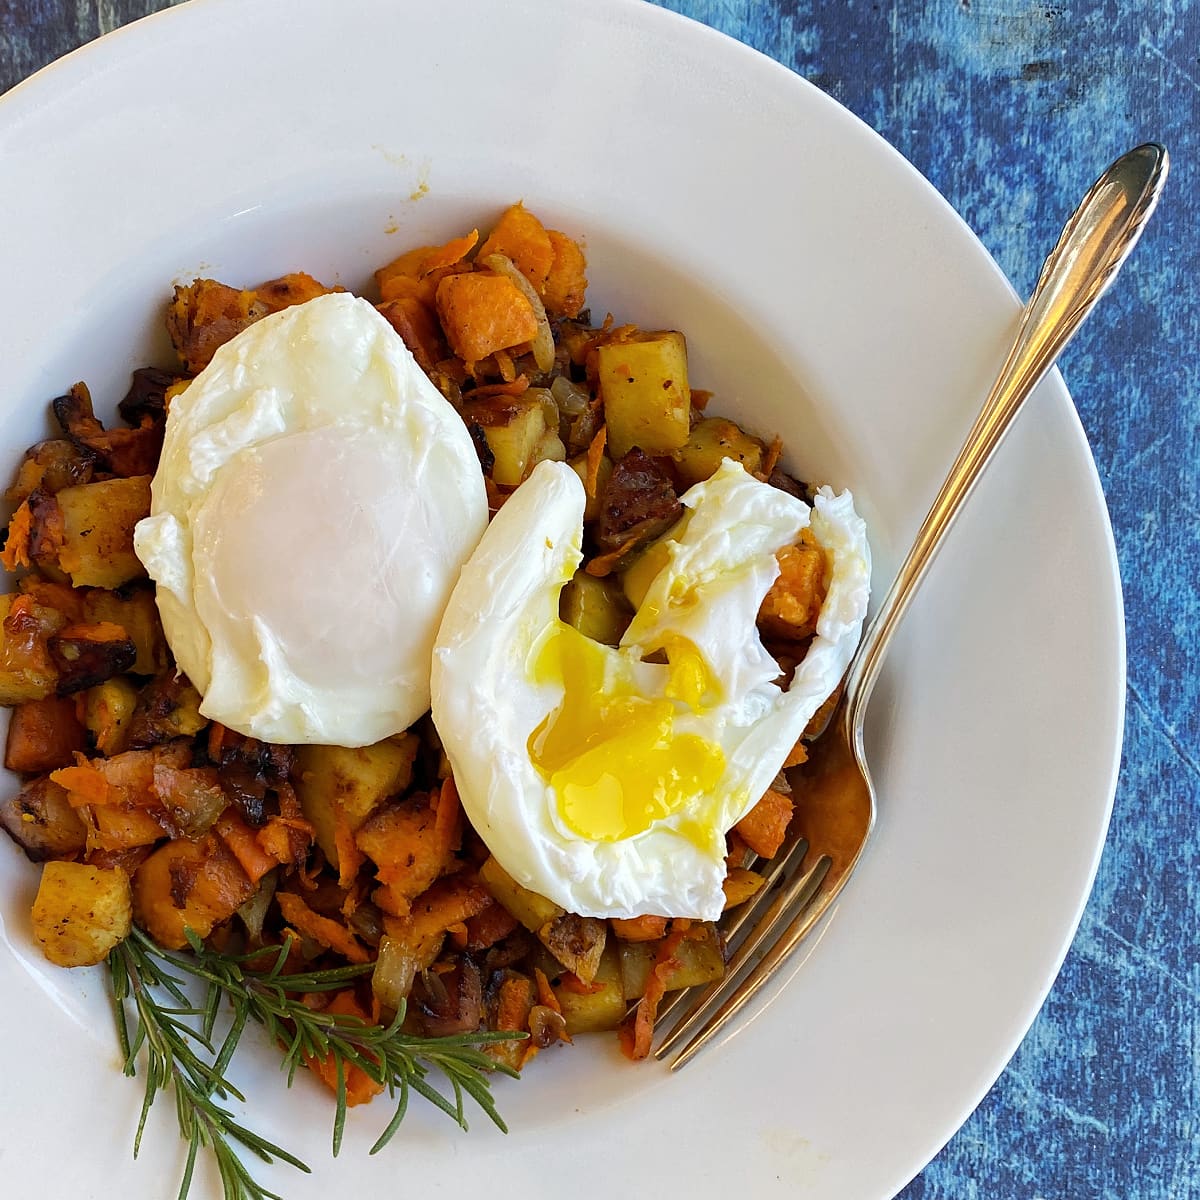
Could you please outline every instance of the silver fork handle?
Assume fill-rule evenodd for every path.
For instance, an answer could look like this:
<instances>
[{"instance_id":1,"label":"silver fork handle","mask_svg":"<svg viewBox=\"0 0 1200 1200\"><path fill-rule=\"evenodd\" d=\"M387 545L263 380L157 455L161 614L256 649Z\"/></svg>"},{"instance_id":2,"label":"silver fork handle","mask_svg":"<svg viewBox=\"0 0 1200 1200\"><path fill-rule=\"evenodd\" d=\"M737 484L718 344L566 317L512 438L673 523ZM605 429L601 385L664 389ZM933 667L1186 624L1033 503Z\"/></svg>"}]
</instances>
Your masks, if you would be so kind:
<instances>
[{"instance_id":1,"label":"silver fork handle","mask_svg":"<svg viewBox=\"0 0 1200 1200\"><path fill-rule=\"evenodd\" d=\"M1117 159L1085 195L1044 263L1032 295L1023 312L1015 342L982 409L861 644L847 674L844 725L860 758L862 717L889 642L957 516L1024 403L1109 286L1138 239L1156 205L1169 164L1166 148L1147 142Z\"/></svg>"}]
</instances>

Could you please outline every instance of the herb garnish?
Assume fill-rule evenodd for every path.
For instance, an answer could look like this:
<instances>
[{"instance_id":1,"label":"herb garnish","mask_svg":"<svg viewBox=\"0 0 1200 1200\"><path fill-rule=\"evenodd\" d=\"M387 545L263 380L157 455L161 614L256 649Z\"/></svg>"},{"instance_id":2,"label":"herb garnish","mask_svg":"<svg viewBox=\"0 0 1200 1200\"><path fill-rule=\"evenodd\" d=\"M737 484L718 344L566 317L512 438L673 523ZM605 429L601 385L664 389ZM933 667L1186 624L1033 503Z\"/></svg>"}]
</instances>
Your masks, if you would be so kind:
<instances>
[{"instance_id":1,"label":"herb garnish","mask_svg":"<svg viewBox=\"0 0 1200 1200\"><path fill-rule=\"evenodd\" d=\"M225 1075L248 1021L256 1020L281 1047L289 1086L307 1057L333 1058L338 1083L333 1132L333 1155L340 1151L347 1108L346 1079L348 1067L357 1066L396 1100L395 1113L370 1151L374 1154L392 1138L406 1113L410 1091L418 1092L467 1130L464 1100L468 1095L502 1131L508 1131L495 1106L488 1076L492 1071L516 1077L517 1072L483 1054L480 1046L527 1035L484 1031L431 1039L403 1033L403 1006L389 1026L371 1026L356 1016L317 1011L304 1004L301 995L335 990L372 969L373 963L295 974L283 974L291 943L246 955L225 955L209 949L189 931L190 954L165 950L137 927L109 954L114 1009L126 1075L136 1075L138 1054L145 1049L146 1089L133 1147L136 1158L150 1107L160 1092L173 1088L181 1138L190 1146L177 1200L188 1196L199 1151L208 1147L217 1163L225 1200L282 1200L255 1181L234 1147L239 1145L267 1163L278 1159L309 1173L307 1164L238 1123L221 1101L245 1099ZM219 1045L213 1040L223 999L229 1005L233 1020ZM439 1069L451 1086L452 1100L427 1079L430 1066ZM202 985L204 999L197 1004L184 990L188 978ZM126 1003L133 1003L132 1033ZM266 968L252 967L275 954Z\"/></svg>"}]
</instances>

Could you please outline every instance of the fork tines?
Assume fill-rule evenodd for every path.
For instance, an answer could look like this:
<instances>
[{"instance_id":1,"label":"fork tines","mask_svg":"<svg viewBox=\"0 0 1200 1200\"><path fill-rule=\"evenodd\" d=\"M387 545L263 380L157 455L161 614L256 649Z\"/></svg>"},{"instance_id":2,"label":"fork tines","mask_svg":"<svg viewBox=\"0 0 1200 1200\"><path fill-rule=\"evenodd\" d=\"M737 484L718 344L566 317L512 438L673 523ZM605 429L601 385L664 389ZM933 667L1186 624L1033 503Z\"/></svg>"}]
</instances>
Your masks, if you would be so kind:
<instances>
[{"instance_id":1,"label":"fork tines","mask_svg":"<svg viewBox=\"0 0 1200 1200\"><path fill-rule=\"evenodd\" d=\"M802 870L809 847L805 838L795 837L776 855L765 872L766 883L751 901L737 908L719 923L728 951L726 975L706 987L680 991L660 1010L655 1024L665 1028L678 1014L678 1021L653 1055L660 1060L682 1044L682 1048L671 1064L672 1071L680 1068L730 1020L769 979L783 957L802 938L820 914L821 905L813 905L832 863L826 854Z\"/></svg>"}]
</instances>

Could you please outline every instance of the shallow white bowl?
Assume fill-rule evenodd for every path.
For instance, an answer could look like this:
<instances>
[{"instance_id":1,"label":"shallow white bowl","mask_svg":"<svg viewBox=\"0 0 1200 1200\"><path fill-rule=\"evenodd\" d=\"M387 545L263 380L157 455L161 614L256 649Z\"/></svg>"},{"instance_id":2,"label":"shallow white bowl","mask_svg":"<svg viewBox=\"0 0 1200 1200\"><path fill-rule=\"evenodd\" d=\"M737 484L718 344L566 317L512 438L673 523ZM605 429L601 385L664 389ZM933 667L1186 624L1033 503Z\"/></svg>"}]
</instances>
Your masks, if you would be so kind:
<instances>
[{"instance_id":1,"label":"shallow white bowl","mask_svg":"<svg viewBox=\"0 0 1200 1200\"><path fill-rule=\"evenodd\" d=\"M172 282L202 273L247 285L294 268L354 287L400 249L487 222L515 198L588 244L592 311L687 332L694 382L717 392L719 408L786 440L791 468L802 477L853 487L870 522L880 587L887 581L989 384L1018 311L1012 292L971 232L900 157L834 102L772 62L704 28L642 3L529 0L399 5L390 0L198 0L97 42L22 85L0 103L1 459L10 463L46 429L45 402L81 377L110 409L135 366L167 355L160 314ZM740 1033L674 1078L656 1064L626 1065L610 1038L541 1056L522 1083L497 1086L508 1139L478 1121L467 1136L420 1108L384 1155L364 1155L388 1115L379 1105L353 1113L341 1159L329 1159L330 1104L307 1078L286 1093L269 1046L241 1067L255 1126L311 1161L310 1178L279 1167L263 1177L292 1200L329 1195L328 1188L399 1188L435 1197L485 1185L516 1195L665 1195L852 1198L890 1197L944 1144L1003 1068L1057 973L1090 885L1110 810L1121 735L1124 665L1120 596L1110 529L1087 444L1060 379L1048 379L978 492L901 634L872 709L869 742L881 792L880 824L864 863L787 988ZM171 1196L182 1155L167 1103L159 1104L139 1165L128 1157L141 1089L119 1075L102 974L49 969L31 946L27 914L37 874L7 842L0 849L0 1012L5 1017L7 1069L0 1078L6 1187L56 1196Z\"/></svg>"}]
</instances>

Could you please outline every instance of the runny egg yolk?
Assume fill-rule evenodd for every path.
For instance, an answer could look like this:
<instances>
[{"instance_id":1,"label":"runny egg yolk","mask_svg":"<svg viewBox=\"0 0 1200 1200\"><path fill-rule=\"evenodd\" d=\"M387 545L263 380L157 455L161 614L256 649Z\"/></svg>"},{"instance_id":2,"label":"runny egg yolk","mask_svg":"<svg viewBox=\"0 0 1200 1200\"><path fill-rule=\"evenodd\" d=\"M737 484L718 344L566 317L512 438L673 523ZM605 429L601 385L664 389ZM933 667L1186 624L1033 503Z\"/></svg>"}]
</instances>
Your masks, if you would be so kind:
<instances>
[{"instance_id":1,"label":"runny egg yolk","mask_svg":"<svg viewBox=\"0 0 1200 1200\"><path fill-rule=\"evenodd\" d=\"M533 675L537 683L553 683L563 687L563 703L537 727L527 743L532 762L549 782L565 824L576 834L594 841L615 842L644 832L654 823L682 811L718 786L726 765L721 747L693 733L674 731L677 702L696 712L715 685L698 651L681 638L666 646L668 677L665 699L649 699L634 692L631 682L608 668L616 652L587 638L565 623L557 622L535 652Z\"/></svg>"}]
</instances>

